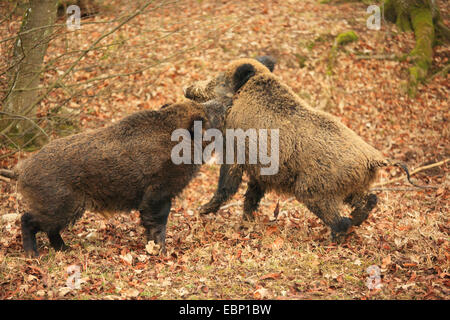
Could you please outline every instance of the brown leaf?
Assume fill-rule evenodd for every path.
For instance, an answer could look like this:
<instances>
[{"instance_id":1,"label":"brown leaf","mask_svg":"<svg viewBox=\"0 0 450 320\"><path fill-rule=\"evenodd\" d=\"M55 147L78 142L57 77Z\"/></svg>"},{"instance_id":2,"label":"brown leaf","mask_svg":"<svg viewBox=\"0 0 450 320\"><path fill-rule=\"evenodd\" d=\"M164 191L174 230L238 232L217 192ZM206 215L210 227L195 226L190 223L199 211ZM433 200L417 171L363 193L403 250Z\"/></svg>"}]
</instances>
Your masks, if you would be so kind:
<instances>
[{"instance_id":1,"label":"brown leaf","mask_svg":"<svg viewBox=\"0 0 450 320\"><path fill-rule=\"evenodd\" d=\"M202 292L206 294L207 293L209 292L209 288L206 286L202 286L201 289Z\"/></svg>"},{"instance_id":2,"label":"brown leaf","mask_svg":"<svg viewBox=\"0 0 450 320\"><path fill-rule=\"evenodd\" d=\"M253 293L254 298L257 299L264 299L269 297L270 293L268 289L262 287L258 289Z\"/></svg>"},{"instance_id":3,"label":"brown leaf","mask_svg":"<svg viewBox=\"0 0 450 320\"><path fill-rule=\"evenodd\" d=\"M392 263L391 258L391 257L389 254L388 256L382 259L382 262L381 269L386 269L388 265L389 266Z\"/></svg>"},{"instance_id":4,"label":"brown leaf","mask_svg":"<svg viewBox=\"0 0 450 320\"><path fill-rule=\"evenodd\" d=\"M266 231L266 235L269 236L277 232L278 231L278 227L276 226L270 226L268 227L267 227Z\"/></svg>"},{"instance_id":5,"label":"brown leaf","mask_svg":"<svg viewBox=\"0 0 450 320\"><path fill-rule=\"evenodd\" d=\"M281 277L281 273L269 273L264 275L259 279L262 280L272 280L279 279Z\"/></svg>"},{"instance_id":6,"label":"brown leaf","mask_svg":"<svg viewBox=\"0 0 450 320\"><path fill-rule=\"evenodd\" d=\"M417 266L417 263L403 263L403 267L413 267Z\"/></svg>"},{"instance_id":7,"label":"brown leaf","mask_svg":"<svg viewBox=\"0 0 450 320\"><path fill-rule=\"evenodd\" d=\"M126 264L131 265L132 265L133 259L132 255L129 253L128 253L124 255L120 255L120 259L126 263Z\"/></svg>"},{"instance_id":8,"label":"brown leaf","mask_svg":"<svg viewBox=\"0 0 450 320\"><path fill-rule=\"evenodd\" d=\"M284 242L283 238L279 237L278 236L275 240L270 246L272 249L281 249L283 246Z\"/></svg>"}]
</instances>

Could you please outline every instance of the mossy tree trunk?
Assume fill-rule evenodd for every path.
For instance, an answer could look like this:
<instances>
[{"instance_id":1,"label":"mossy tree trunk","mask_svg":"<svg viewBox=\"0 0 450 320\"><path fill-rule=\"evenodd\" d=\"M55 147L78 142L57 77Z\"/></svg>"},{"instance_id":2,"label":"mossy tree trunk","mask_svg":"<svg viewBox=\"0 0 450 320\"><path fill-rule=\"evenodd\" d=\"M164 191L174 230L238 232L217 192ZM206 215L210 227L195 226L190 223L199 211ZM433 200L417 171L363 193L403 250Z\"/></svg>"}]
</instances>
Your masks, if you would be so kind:
<instances>
[{"instance_id":1,"label":"mossy tree trunk","mask_svg":"<svg viewBox=\"0 0 450 320\"><path fill-rule=\"evenodd\" d=\"M448 41L448 30L443 23L435 0L384 0L384 15L386 19L394 23L403 31L414 31L416 40L415 48L411 51L410 55L414 64L409 69L409 79L408 92L411 96L415 96L418 83L424 80L432 63L433 53L433 46L438 33L444 40Z\"/></svg>"},{"instance_id":2,"label":"mossy tree trunk","mask_svg":"<svg viewBox=\"0 0 450 320\"><path fill-rule=\"evenodd\" d=\"M0 123L0 131L3 135L7 135L11 141L20 146L28 142L32 137L36 138L41 131L32 120L36 114L36 107L29 108L37 98L39 93L38 89L44 58L52 33L57 11L57 0L30 0L26 11L23 18L20 30L15 41L11 67L9 75L9 91L3 103L3 114Z\"/></svg>"}]
</instances>

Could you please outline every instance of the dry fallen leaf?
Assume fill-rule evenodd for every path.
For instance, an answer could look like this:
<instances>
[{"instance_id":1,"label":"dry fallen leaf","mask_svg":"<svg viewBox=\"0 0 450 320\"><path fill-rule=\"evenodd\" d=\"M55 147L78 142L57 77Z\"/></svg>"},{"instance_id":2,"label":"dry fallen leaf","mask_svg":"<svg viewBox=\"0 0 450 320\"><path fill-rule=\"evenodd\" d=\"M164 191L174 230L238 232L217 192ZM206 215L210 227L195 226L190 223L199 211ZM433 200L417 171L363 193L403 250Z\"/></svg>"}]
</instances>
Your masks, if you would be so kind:
<instances>
[{"instance_id":1,"label":"dry fallen leaf","mask_svg":"<svg viewBox=\"0 0 450 320\"><path fill-rule=\"evenodd\" d=\"M58 291L59 296L63 297L64 296L73 290L69 287L61 287Z\"/></svg>"},{"instance_id":2,"label":"dry fallen leaf","mask_svg":"<svg viewBox=\"0 0 450 320\"><path fill-rule=\"evenodd\" d=\"M382 262L381 269L384 270L392 263L391 258L391 257L389 254L388 256L382 259Z\"/></svg>"},{"instance_id":3,"label":"dry fallen leaf","mask_svg":"<svg viewBox=\"0 0 450 320\"><path fill-rule=\"evenodd\" d=\"M270 293L268 289L262 287L254 291L253 295L255 299L265 299L269 297Z\"/></svg>"},{"instance_id":4,"label":"dry fallen leaf","mask_svg":"<svg viewBox=\"0 0 450 320\"><path fill-rule=\"evenodd\" d=\"M124 255L120 255L120 259L129 265L132 265L133 259L132 255L130 254L132 253L128 253Z\"/></svg>"},{"instance_id":5,"label":"dry fallen leaf","mask_svg":"<svg viewBox=\"0 0 450 320\"><path fill-rule=\"evenodd\" d=\"M280 249L283 247L284 242L283 238L279 237L277 237L273 243L272 243L270 247L275 250Z\"/></svg>"},{"instance_id":6,"label":"dry fallen leaf","mask_svg":"<svg viewBox=\"0 0 450 320\"><path fill-rule=\"evenodd\" d=\"M134 288L128 288L130 289L125 289L121 291L121 295L126 297L133 298L138 297L140 293L139 290L138 290Z\"/></svg>"},{"instance_id":7,"label":"dry fallen leaf","mask_svg":"<svg viewBox=\"0 0 450 320\"><path fill-rule=\"evenodd\" d=\"M151 255L158 255L160 253L161 247L159 244L155 244L155 243L152 239L150 242L149 240L145 248L148 254L149 253Z\"/></svg>"},{"instance_id":8,"label":"dry fallen leaf","mask_svg":"<svg viewBox=\"0 0 450 320\"><path fill-rule=\"evenodd\" d=\"M121 299L139 298L138 291L147 299L176 299L185 294L196 294L200 299L222 297L233 299L271 298L280 294L288 299L371 298L374 291L350 278L369 279L366 267L374 264L383 269L383 299L447 299L450 280L448 272L450 225L445 215L450 194L446 184L450 167L445 165L416 174L413 180L440 188L408 192L381 192L378 204L364 224L354 230L345 246L327 246L329 229L303 205L285 199L276 192L267 193L257 211L258 223L247 223L243 232L239 228L245 189L243 184L231 203L200 222L196 209L214 194L221 166L215 165L201 167L200 173L174 201L167 229L167 246L171 254L166 257L157 257L160 248L142 242L139 211L103 219L88 211L63 237L74 250L54 253L45 237L38 243L41 256L37 259L22 259L20 216L24 207L14 182L0 181L0 284L0 295L6 299L60 298ZM243 7L235 1L187 0L180 3L180 10L151 10L135 17L97 49L90 50L61 83L61 88L76 86L82 94L70 95L70 90L53 89L39 105L36 117L53 139L61 134L50 117L68 114L68 120L83 131L116 123L123 117L139 110L157 110L162 104L175 102L183 96L182 88L200 80L214 77L230 62L250 49L249 54L272 54L281 58L274 73L308 104L324 109L340 119L366 141L387 156L404 161L413 169L444 158L448 137L448 75L442 74L421 85L416 99L409 98L402 90L403 70L414 61L381 60L379 53L386 52L399 57L415 45L414 33L395 33L395 37L374 37L372 31L359 27L353 16L364 13L365 7L350 4L343 10L318 1L250 2ZM80 32L55 32L46 54L46 64L41 75L39 87L49 87L77 58L67 53L88 47L110 27L88 22L108 19L135 9L131 1L115 1L113 10L88 17ZM335 35L348 28L357 30L361 40L338 53L332 76L326 74L327 58ZM83 265L86 276L78 281L85 284L81 290L60 289L69 276L65 271L69 264ZM0 6L0 14L10 28L0 29L0 39L9 38L20 30L20 15L8 15L10 7ZM19 160L30 157L31 153L23 151L7 156L12 150L5 144L0 149L0 168L13 168ZM447 46L435 46L432 70L442 70L448 62ZM406 187L406 179L400 170L388 167L380 171L380 182L402 177L400 184L386 187ZM15 46L13 39L1 49L4 67L10 56L7 51ZM391 33L396 24L384 23L382 31ZM314 28L327 20L330 28ZM209 41L218 34L222 35L219 42ZM7 92L7 85L0 81L2 92ZM243 285L234 286L237 277ZM111 279L101 277L111 272ZM134 72L151 65L142 72Z\"/></svg>"},{"instance_id":9,"label":"dry fallen leaf","mask_svg":"<svg viewBox=\"0 0 450 320\"><path fill-rule=\"evenodd\" d=\"M270 280L279 279L281 277L281 273L269 273L264 275L259 279L261 280L265 280L269 279Z\"/></svg>"},{"instance_id":10,"label":"dry fallen leaf","mask_svg":"<svg viewBox=\"0 0 450 320\"><path fill-rule=\"evenodd\" d=\"M275 224L274 226L271 226L267 227L266 231L266 235L269 236L277 232L278 232L278 228Z\"/></svg>"}]
</instances>

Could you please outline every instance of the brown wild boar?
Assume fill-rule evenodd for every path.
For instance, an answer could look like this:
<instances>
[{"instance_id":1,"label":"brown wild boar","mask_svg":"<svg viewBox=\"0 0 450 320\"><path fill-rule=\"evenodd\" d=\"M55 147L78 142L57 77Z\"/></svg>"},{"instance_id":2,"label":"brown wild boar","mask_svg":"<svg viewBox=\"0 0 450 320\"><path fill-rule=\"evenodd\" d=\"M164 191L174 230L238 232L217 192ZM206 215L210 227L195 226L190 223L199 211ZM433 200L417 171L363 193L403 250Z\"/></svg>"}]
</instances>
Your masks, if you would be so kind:
<instances>
[{"instance_id":1,"label":"brown wild boar","mask_svg":"<svg viewBox=\"0 0 450 320\"><path fill-rule=\"evenodd\" d=\"M391 164L400 166L407 171L405 166L390 161L332 115L306 106L295 93L268 69L264 64L252 59L241 59L231 63L222 74L210 82L189 87L186 96L194 100L205 100L222 96L233 97L233 103L227 114L224 127L243 130L256 129L279 129L279 172L273 175L260 175L261 164L245 164L222 165L218 188L211 201L200 209L202 214L214 212L237 191L244 171L249 177L248 188L245 195L244 208L244 218L251 219L265 193L271 190L295 196L297 200L303 203L330 228L333 241L342 241L350 225L360 225L368 216L377 203L377 195L369 193L369 187L376 177L378 169ZM344 202L353 208L350 218L340 216L340 207ZM211 82L215 85L213 90Z\"/></svg>"},{"instance_id":2,"label":"brown wild boar","mask_svg":"<svg viewBox=\"0 0 450 320\"><path fill-rule=\"evenodd\" d=\"M200 208L200 214L206 214L218 211L221 205L227 201L237 192L242 181L242 173L240 168L234 167L231 164L223 163L220 168L220 175L217 189L212 199ZM225 94L222 92L216 92L217 88L220 91L220 87L217 87L219 79L218 77L204 81L195 83L194 85L188 86L185 90L185 97L192 100L200 103L208 100L215 99L219 96ZM262 64L271 72L273 72L277 61L271 56L259 56L254 59ZM223 138L226 144L226 134ZM234 94L229 93L231 98ZM247 210L243 209L246 211L251 210L251 207Z\"/></svg>"},{"instance_id":3,"label":"brown wild boar","mask_svg":"<svg viewBox=\"0 0 450 320\"><path fill-rule=\"evenodd\" d=\"M27 209L21 219L23 247L28 254L38 255L35 233L42 231L47 234L52 247L58 251L68 248L59 234L61 230L81 217L85 210L91 210L102 213L139 209L142 224L145 228L147 240L152 240L164 250L166 224L173 198L188 184L200 167L200 164L185 164L175 165L171 160L171 150L177 142L171 141L171 133L177 129L187 129L193 135L193 121L202 121L204 128L214 127L220 129L227 106L221 102L212 101L202 104L187 100L181 103L172 104L157 111L148 110L135 113L108 127L78 134L52 141L31 157L19 163L12 171L4 169L0 170L0 175L18 180L18 190L22 195Z\"/></svg>"}]
</instances>

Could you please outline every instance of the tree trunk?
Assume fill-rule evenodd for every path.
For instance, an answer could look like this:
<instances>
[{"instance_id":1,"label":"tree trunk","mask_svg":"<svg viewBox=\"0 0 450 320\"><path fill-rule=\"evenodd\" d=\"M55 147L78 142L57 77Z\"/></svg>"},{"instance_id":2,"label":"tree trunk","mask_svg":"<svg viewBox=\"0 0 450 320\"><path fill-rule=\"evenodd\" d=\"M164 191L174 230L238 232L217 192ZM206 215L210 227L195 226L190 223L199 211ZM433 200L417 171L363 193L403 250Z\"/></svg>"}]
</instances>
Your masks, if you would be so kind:
<instances>
[{"instance_id":1,"label":"tree trunk","mask_svg":"<svg viewBox=\"0 0 450 320\"><path fill-rule=\"evenodd\" d=\"M433 46L435 42L435 38L436 32L444 38L444 40L448 40L448 30L445 26L440 16L439 8L436 4L436 0L384 0L384 15L386 19L396 24L400 30L405 31L413 30L415 34L416 42L415 48L411 51L410 55L413 60L413 66L409 68L409 79L408 92L410 96L415 96L418 83L424 80L432 63L433 53Z\"/></svg>"},{"instance_id":2,"label":"tree trunk","mask_svg":"<svg viewBox=\"0 0 450 320\"><path fill-rule=\"evenodd\" d=\"M42 69L44 57L49 43L56 17L57 9L57 0L30 0L28 7L24 15L21 27L15 42L12 63L12 67L9 76L9 92L4 100L3 113L4 111L3 119L0 123L0 131L7 134L12 141L20 146L27 142L41 132L31 118L35 118L37 105L30 110L31 104L36 101L39 93L38 87L40 82L40 76ZM16 119L20 117L20 122Z\"/></svg>"}]
</instances>

